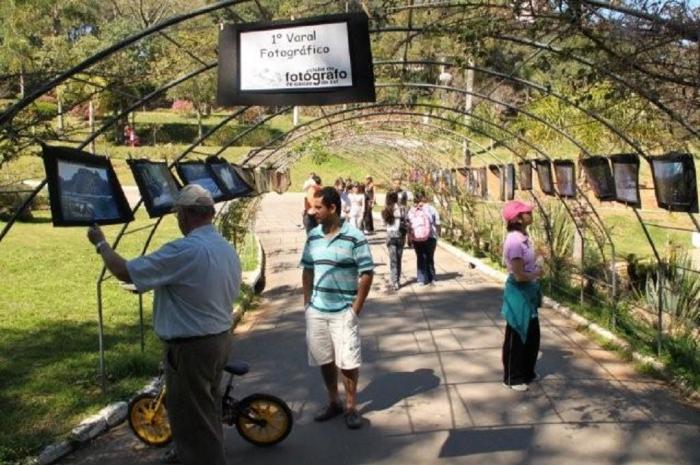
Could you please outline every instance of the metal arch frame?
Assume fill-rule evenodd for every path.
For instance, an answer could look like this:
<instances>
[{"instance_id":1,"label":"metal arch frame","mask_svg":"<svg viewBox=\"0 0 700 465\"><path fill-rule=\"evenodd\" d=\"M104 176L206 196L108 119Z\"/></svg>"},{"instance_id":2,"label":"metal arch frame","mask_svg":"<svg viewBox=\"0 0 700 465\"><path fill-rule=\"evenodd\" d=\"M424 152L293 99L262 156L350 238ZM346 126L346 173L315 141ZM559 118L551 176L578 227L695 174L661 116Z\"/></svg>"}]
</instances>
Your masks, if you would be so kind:
<instances>
[{"instance_id":1,"label":"metal arch frame","mask_svg":"<svg viewBox=\"0 0 700 465\"><path fill-rule=\"evenodd\" d=\"M283 146L285 146L297 139L313 133L332 125L339 124L370 116L385 116L387 113L377 112L378 113L363 114L333 122L314 129L295 138L284 143ZM497 138L478 129L457 121L456 124L460 125L486 137L498 143L519 158L523 160L528 160L526 157L520 154L502 139ZM541 203L533 191L529 191L530 194L537 206L540 213L545 221L545 229L551 249L551 222ZM441 116L423 113L409 112L403 111L401 112L392 112L391 115L402 115L427 117L444 121L455 124L455 121L449 119ZM566 211L571 215L570 210L565 206ZM575 222L572 216L572 222ZM393 104L383 105L390 106Z\"/></svg>"},{"instance_id":2,"label":"metal arch frame","mask_svg":"<svg viewBox=\"0 0 700 465\"><path fill-rule=\"evenodd\" d=\"M77 65L63 72L35 90L8 108L4 113L0 114L0 126L5 126L20 111L42 95L55 87L73 75L80 72L105 58L142 39L169 27L187 20L224 8L250 2L252 0L221 0L212 4L181 15L174 16L153 25L96 53Z\"/></svg>"},{"instance_id":3,"label":"metal arch frame","mask_svg":"<svg viewBox=\"0 0 700 465\"><path fill-rule=\"evenodd\" d=\"M580 111L586 115L594 119L602 124L614 134L619 137L636 151L641 154L644 153L643 149L634 141L628 137L609 122L596 113L591 111L562 95L537 82L516 77L485 68L467 64L460 65L455 63L448 62L424 61L412 61L408 64L420 64L437 65L457 68L461 70L472 70L499 78L513 81L539 91L545 94L553 97ZM375 62L375 65L397 65L401 62L388 60Z\"/></svg>"},{"instance_id":4,"label":"metal arch frame","mask_svg":"<svg viewBox=\"0 0 700 465\"><path fill-rule=\"evenodd\" d=\"M551 161L551 157L540 148L534 145L528 140L517 134L512 132L500 125L494 123L476 115L471 114L458 109L439 105L414 103L415 104L372 104L358 108L343 110L304 123L279 136L281 138L303 127L308 126L322 119L327 119L331 116L335 116L364 109L397 106L436 108L458 113L480 121L496 128L519 140L532 149L547 159ZM332 124L326 124L288 140L264 157L261 162L270 157L282 148L297 139L306 136L323 128L327 127ZM555 195L561 202L571 219L574 226L579 234L583 237L583 233L580 229L570 208L555 190ZM439 118L454 124L456 123L473 131L476 129L468 125L445 118ZM264 149L276 141L273 139L270 143L260 148L258 152ZM578 186L576 188L580 195L585 195ZM495 140L500 140L490 135L485 136ZM541 212L546 218L546 214L542 208ZM602 249L601 254L604 258L605 254ZM519 156L520 159L526 160L525 157ZM505 143L501 142L504 146L509 147ZM547 217L547 225L550 221ZM252 158L252 151L249 157ZM548 235L551 243L551 236ZM455 89L461 92L463 92L459 89ZM429 114L426 116L433 116ZM340 121L346 121L346 119Z\"/></svg>"},{"instance_id":5,"label":"metal arch frame","mask_svg":"<svg viewBox=\"0 0 700 465\"><path fill-rule=\"evenodd\" d=\"M78 65L64 72L35 90L27 96L12 106L0 115L0 127L8 131L11 131L6 126L21 110L29 105L39 96L52 89L57 85L69 78L116 52L132 44L145 37L158 33L174 24L179 23L191 18L207 13L239 4L246 3L251 0L225 0L193 11L188 13L170 18L126 39L103 50L88 58ZM644 91L633 87L629 85L620 77L614 73L610 73L585 60L570 54L567 54L556 48L546 45L538 44L534 42L525 45L536 46L532 44L537 44L536 48L564 55L569 59L573 59L589 66L595 69L621 83L654 105L669 116L673 120L679 123L696 136L699 135L693 128L689 127L684 119L674 113L657 100L646 94ZM511 133L499 125L494 125L488 121L482 120L484 123L488 123L518 139L524 142L546 158L551 159L549 156L518 135ZM644 223L636 209L633 209L644 229L645 233L658 261L659 257L653 241L649 235ZM494 102L511 107L533 118L533 116L514 106L508 105L490 98L485 97L475 93L471 93ZM144 245L144 251L147 249L151 239L160 222L160 219L155 225L151 234ZM557 130L557 132L563 135L577 146L582 148L577 141L561 131ZM436 86L428 84L423 87L438 88L453 91L454 88L448 88L448 86ZM258 123L245 131L234 139L242 137L246 133L255 129L262 123ZM11 224L8 224L0 234L0 242L11 226ZM443 109L460 113L464 115L469 115L469 113L463 112L447 107L442 107ZM202 141L210 136L213 130L196 142L194 146L199 145ZM45 179L31 197L33 198L45 184ZM104 130L112 125L116 119L112 119L104 126ZM617 135L622 137L626 142L630 142L624 135L614 130ZM556 130L547 122L543 120L538 120L543 124ZM513 39L508 36L494 37L505 40ZM90 140L94 140L95 136L84 142L81 148L88 144ZM221 151L217 152L218 155L233 144L229 143ZM187 155L191 149L181 154L178 160ZM462 124L451 120L444 119L452 124ZM179 83L194 76L189 75L177 83ZM396 86L407 87L410 85L403 83ZM508 148L512 151L505 143L501 142L504 147ZM159 93L165 89L161 88L155 92ZM361 110L366 107L361 107L352 111ZM379 32L389 32L388 28ZM408 27L407 31L416 30ZM470 117L477 119L475 115L470 115ZM24 204L20 212L27 206ZM432 115L426 115L432 118L436 117ZM310 132L313 132L321 128L317 128ZM584 197L588 200L585 194L581 193ZM116 247L118 243L118 239L114 246ZM554 95L550 90L549 95ZM260 6L257 0L254 2ZM454 89L463 93L460 89ZM598 120L604 124L604 120ZM694 222L697 228L697 221ZM566 207L566 202L562 202ZM691 214L691 219L695 219ZM522 39L516 38L520 40L522 44ZM427 116L422 113L421 116ZM135 206L138 209L140 205ZM151 97L145 100L150 100ZM121 112L128 114L128 112Z\"/></svg>"},{"instance_id":6,"label":"metal arch frame","mask_svg":"<svg viewBox=\"0 0 700 465\"><path fill-rule=\"evenodd\" d=\"M643 89L629 85L623 77L604 68L600 67L588 60L572 53L566 52L556 47L518 37L501 34L496 34L487 37L495 39L511 42L550 52L578 62L587 66L609 77L616 82L624 86L653 104L660 110L695 136L700 138L700 132L694 128L683 118L670 109ZM410 28L395 26L379 29L370 29L370 33L401 32L410 32L425 33L438 32L442 33L453 32L457 33L461 31L460 29L451 29L443 28L438 30L434 30L427 28Z\"/></svg>"},{"instance_id":7,"label":"metal arch frame","mask_svg":"<svg viewBox=\"0 0 700 465\"><path fill-rule=\"evenodd\" d=\"M144 104L171 88L198 75L199 74L215 67L217 63L213 63L187 74L168 83L145 96L117 115L109 119L98 129L84 140L77 148L82 149L112 126L117 121L135 109ZM33 190L29 196L16 211L8 221L0 233L0 243L16 221L19 216L26 208L47 183L47 179L43 179Z\"/></svg>"}]
</instances>

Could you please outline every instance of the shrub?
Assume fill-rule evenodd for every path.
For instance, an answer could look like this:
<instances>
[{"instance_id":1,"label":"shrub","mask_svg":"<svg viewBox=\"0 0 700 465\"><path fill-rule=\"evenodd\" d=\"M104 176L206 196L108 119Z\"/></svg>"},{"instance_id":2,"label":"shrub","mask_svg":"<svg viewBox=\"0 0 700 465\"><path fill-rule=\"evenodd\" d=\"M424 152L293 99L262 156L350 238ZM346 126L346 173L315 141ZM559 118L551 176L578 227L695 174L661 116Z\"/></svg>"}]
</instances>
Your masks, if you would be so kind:
<instances>
[{"instance_id":1,"label":"shrub","mask_svg":"<svg viewBox=\"0 0 700 465\"><path fill-rule=\"evenodd\" d=\"M195 113L194 106L191 101L182 99L178 99L173 102L171 108L174 111L178 113L190 115Z\"/></svg>"}]
</instances>

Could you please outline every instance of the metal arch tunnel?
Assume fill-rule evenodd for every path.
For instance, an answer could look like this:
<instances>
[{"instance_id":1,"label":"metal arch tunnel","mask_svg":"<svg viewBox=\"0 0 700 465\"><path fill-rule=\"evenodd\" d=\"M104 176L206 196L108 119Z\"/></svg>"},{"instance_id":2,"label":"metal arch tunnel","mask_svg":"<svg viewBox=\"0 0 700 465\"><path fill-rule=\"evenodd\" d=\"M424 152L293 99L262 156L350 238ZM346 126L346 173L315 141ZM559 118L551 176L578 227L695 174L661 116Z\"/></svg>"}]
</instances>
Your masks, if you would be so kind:
<instances>
[{"instance_id":1,"label":"metal arch tunnel","mask_svg":"<svg viewBox=\"0 0 700 465\"><path fill-rule=\"evenodd\" d=\"M353 120L382 114L381 112L366 114L367 110L396 106L429 109L428 113L412 112L393 112L394 115L425 116L452 126L457 125L472 132L496 141L520 159L526 159L526 155L518 152L508 144L508 140L516 139L547 159L552 159L545 151L523 136L509 130L506 125L499 125L471 113L440 105L393 103L388 102L374 105L361 105L324 116L298 126L269 142L249 155L248 160L261 150L281 142L266 158L270 157L287 145L324 129ZM250 0L227 0L168 19L97 53L83 62L50 80L0 115L0 128L4 131L3 138L20 138L12 124L14 117L39 97L69 79L75 79L77 74L89 69L93 65L145 38L196 17L250 2ZM621 130L613 125L602 116L553 91L545 85L482 67L441 62L407 60L405 56L403 61L375 61L375 66L416 64L450 66L463 71L470 69L487 75L517 82L541 93L558 99L600 123L631 147L638 155L646 156L641 147ZM599 67L594 63L550 45L519 37L504 35L494 35L495 39L527 46L539 51L560 55L593 68L646 99L695 136L700 135L692 125L643 89L631 87L623 77ZM485 94L456 88L425 83L400 82L381 84L377 88L419 88L471 95L515 110L550 128L580 148L583 153L590 155L586 147L564 131L538 116ZM139 99L123 111L104 122L102 126L80 144L78 148L83 148L100 135L115 125L121 118L170 89L216 67L216 63L210 63L189 72ZM496 136L473 127L450 119L431 114L431 110L442 110L456 113L495 127ZM387 27L371 30L375 34L402 32L419 34L456 32L449 25L436 29L414 27L410 23L408 27ZM245 111L247 107L231 114L184 150L171 165L184 158L219 129ZM282 108L236 136L221 148L217 154L221 153L243 136L273 118L288 112L291 108ZM34 191L17 213L5 226L0 235L0 241L6 235L18 216L45 184L45 179ZM658 263L662 262L653 240L646 230L644 222L635 209L636 217L642 226ZM612 255L614 259L614 244L600 216L594 212L613 250ZM329 123L299 134L295 133L325 118ZM142 253L146 252L150 242L160 222L156 221L144 245ZM360 113L360 115L333 122L329 118L346 114ZM573 214L562 198L557 195L578 230ZM98 296L106 270L103 269L98 280ZM115 248L129 225L125 225L114 243ZM595 210L586 195L579 191L579 195ZM464 8L464 5L446 4L445 8ZM405 8L395 8L394 13L402 12ZM499 133L504 133L507 139L497 137ZM461 134L464 140L468 139L467 134ZM411 5L415 9L421 5ZM261 16L266 16L261 8Z\"/></svg>"}]
</instances>

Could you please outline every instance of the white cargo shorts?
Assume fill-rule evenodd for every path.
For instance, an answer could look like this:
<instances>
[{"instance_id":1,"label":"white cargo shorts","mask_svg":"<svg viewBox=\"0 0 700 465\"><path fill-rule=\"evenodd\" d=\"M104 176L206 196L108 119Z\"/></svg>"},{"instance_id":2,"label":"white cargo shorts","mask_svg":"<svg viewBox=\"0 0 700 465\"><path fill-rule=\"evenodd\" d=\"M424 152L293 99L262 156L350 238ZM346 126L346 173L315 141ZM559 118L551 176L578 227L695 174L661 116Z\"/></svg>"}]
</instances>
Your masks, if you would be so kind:
<instances>
[{"instance_id":1,"label":"white cargo shorts","mask_svg":"<svg viewBox=\"0 0 700 465\"><path fill-rule=\"evenodd\" d=\"M324 365L334 362L339 369L349 370L357 368L361 365L361 348L359 328L359 318L349 305L345 310L334 312L322 312L308 305L305 313L306 321L306 335L309 365L314 366Z\"/></svg>"}]
</instances>

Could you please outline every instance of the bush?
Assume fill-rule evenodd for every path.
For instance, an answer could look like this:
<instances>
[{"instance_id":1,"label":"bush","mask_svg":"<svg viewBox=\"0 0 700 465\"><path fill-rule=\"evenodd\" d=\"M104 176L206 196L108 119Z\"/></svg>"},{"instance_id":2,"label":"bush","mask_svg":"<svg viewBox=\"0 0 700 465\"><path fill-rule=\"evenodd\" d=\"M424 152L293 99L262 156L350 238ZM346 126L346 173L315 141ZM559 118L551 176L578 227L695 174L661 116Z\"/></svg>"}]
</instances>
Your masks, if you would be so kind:
<instances>
[{"instance_id":1,"label":"bush","mask_svg":"<svg viewBox=\"0 0 700 465\"><path fill-rule=\"evenodd\" d=\"M0 187L0 220L4 221L8 221L28 198L30 194L31 188L23 183L16 183ZM18 221L30 221L34 219L31 211L48 204L45 198L38 195L32 201L29 205L18 217Z\"/></svg>"},{"instance_id":2,"label":"bush","mask_svg":"<svg viewBox=\"0 0 700 465\"><path fill-rule=\"evenodd\" d=\"M172 103L171 109L176 112L182 114L191 115L195 113L194 106L192 102L187 100L180 99L176 100Z\"/></svg>"}]
</instances>

